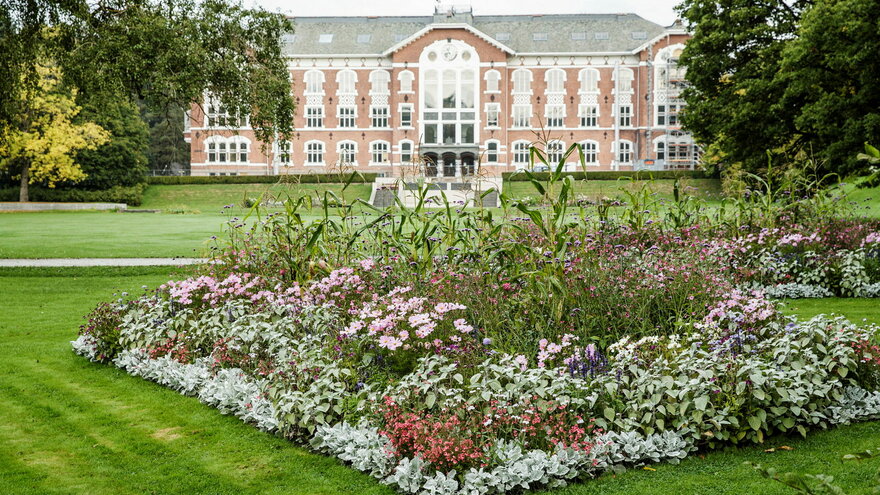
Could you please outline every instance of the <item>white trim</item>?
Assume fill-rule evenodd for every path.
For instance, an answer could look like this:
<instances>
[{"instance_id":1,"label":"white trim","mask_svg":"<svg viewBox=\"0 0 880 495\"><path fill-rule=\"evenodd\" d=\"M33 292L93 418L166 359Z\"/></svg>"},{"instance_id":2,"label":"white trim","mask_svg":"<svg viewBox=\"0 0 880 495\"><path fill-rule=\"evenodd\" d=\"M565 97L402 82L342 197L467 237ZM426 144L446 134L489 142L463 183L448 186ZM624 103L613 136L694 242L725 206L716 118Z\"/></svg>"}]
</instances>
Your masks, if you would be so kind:
<instances>
[{"instance_id":1,"label":"white trim","mask_svg":"<svg viewBox=\"0 0 880 495\"><path fill-rule=\"evenodd\" d=\"M436 29L463 29L482 39L491 45L513 56L516 52L510 48L484 33L465 23L451 23L447 24L431 24L422 29L394 45L381 54L387 57L414 42L428 33Z\"/></svg>"}]
</instances>

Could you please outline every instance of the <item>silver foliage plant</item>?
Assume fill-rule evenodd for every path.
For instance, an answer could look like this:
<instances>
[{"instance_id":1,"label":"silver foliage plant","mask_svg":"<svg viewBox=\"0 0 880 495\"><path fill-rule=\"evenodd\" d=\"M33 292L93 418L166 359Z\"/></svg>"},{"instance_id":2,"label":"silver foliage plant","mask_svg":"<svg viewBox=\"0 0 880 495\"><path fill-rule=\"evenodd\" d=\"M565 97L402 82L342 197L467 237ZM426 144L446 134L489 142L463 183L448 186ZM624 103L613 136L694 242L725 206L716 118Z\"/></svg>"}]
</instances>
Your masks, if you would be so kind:
<instances>
[{"instance_id":1,"label":"silver foliage plant","mask_svg":"<svg viewBox=\"0 0 880 495\"><path fill-rule=\"evenodd\" d=\"M483 361L466 380L453 362L439 356L424 357L412 372L382 389L350 389L350 370L319 352L319 332L333 315L318 307L292 314L284 307L272 307L256 313L243 302L231 302L194 314L160 299L151 305L141 305L124 316L120 339L125 348L112 363L132 374L161 384L275 434L307 441L314 450L335 456L404 493L473 494L504 493L511 490L561 486L578 477L658 462L678 462L703 444L761 440L764 433L820 427L880 417L880 393L858 388L850 376L856 366L852 348L846 345L860 332L871 337L877 328L861 329L840 318L818 317L805 323L781 322L770 325L758 341L743 340L735 350L725 345L706 345L727 329L696 326L685 337L654 337L650 344L673 352L635 361L631 345L611 346L608 369L586 380L563 368L522 367L511 356L497 355ZM513 441L499 440L492 445L490 457L498 461L488 468L470 468L464 472L438 472L420 458L399 458L389 455L389 441L371 424L346 424L343 402L355 400L365 409L385 395L399 402L417 402L432 407L480 407L491 400L512 405L526 397L547 397L594 416L602 429L589 452L558 448L554 451L526 450ZM156 345L179 332L205 344L228 338L229 345L270 354L278 363L292 363L321 372L304 376L294 389L286 389L271 376L259 377L236 368L212 369L212 357L202 357L187 365L167 356L152 358L143 348ZM70 343L76 353L95 361L97 344L86 335ZM719 399L715 378L734 372L739 381ZM744 401L739 410L731 409L726 397Z\"/></svg>"}]
</instances>

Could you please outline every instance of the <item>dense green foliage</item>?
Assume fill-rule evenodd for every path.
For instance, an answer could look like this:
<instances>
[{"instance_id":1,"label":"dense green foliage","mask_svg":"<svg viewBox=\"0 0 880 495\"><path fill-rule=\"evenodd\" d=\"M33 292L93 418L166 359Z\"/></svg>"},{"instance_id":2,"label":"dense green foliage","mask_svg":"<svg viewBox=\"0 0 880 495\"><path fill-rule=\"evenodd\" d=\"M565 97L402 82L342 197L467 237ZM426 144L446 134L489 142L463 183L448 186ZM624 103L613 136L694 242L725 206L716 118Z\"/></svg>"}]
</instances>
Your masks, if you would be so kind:
<instances>
[{"instance_id":1,"label":"dense green foliage","mask_svg":"<svg viewBox=\"0 0 880 495\"><path fill-rule=\"evenodd\" d=\"M98 202L123 203L132 206L138 206L142 203L145 184L136 184L132 186L112 186L107 189L97 190L77 189L73 188L63 189L54 189L35 187L29 189L30 200L38 202L65 202L88 203ZM1 188L0 193L0 201L17 201L19 197L19 188Z\"/></svg>"},{"instance_id":2,"label":"dense green foliage","mask_svg":"<svg viewBox=\"0 0 880 495\"><path fill-rule=\"evenodd\" d=\"M880 49L880 29L876 26L880 5L871 0L809 0L754 2L746 0L685 0L679 7L680 14L687 20L694 35L685 48L680 62L687 67L690 86L684 95L689 107L683 117L685 125L724 167L739 162L748 171L761 171L767 164L769 149L772 158L787 163L816 159L822 171L846 174L861 171L864 165L855 160L865 141L877 141L880 136L880 81L877 54Z\"/></svg>"},{"instance_id":3,"label":"dense green foliage","mask_svg":"<svg viewBox=\"0 0 880 495\"><path fill-rule=\"evenodd\" d=\"M190 145L184 139L184 111L182 107L174 106L164 110L156 111L143 107L142 117L149 127L149 134L148 167L152 174L163 175L178 173L189 173Z\"/></svg>"},{"instance_id":4,"label":"dense green foliage","mask_svg":"<svg viewBox=\"0 0 880 495\"><path fill-rule=\"evenodd\" d=\"M272 142L276 135L290 135L293 106L288 72L280 53L280 35L292 28L284 16L247 8L225 0L120 0L109 2L30 0L0 0L0 129L20 114L20 105L6 96L20 93L19 88L31 88L37 85L35 63L44 57L57 61L67 82L89 94L108 94L123 99L139 98L150 108L161 109L203 101L206 91L217 98L232 115L249 115L251 125L262 142Z\"/></svg>"},{"instance_id":5,"label":"dense green foliage","mask_svg":"<svg viewBox=\"0 0 880 495\"><path fill-rule=\"evenodd\" d=\"M80 151L75 157L75 161L86 175L85 179L75 184L77 188L92 190L108 190L112 188L129 187L145 182L147 170L147 154L149 138L147 126L141 119L135 106L125 100L94 98L85 104L79 118L84 121L95 122L111 134L110 141L96 149ZM139 204L140 202L123 201L130 204Z\"/></svg>"}]
</instances>

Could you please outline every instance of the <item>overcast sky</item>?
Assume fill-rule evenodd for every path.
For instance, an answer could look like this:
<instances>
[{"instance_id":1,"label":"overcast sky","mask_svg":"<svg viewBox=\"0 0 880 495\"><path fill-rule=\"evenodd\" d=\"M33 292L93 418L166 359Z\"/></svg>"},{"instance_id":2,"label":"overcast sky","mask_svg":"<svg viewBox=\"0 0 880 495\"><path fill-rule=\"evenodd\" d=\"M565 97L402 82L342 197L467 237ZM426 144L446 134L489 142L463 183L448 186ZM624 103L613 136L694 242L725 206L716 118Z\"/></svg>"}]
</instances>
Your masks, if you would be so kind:
<instances>
[{"instance_id":1,"label":"overcast sky","mask_svg":"<svg viewBox=\"0 0 880 495\"><path fill-rule=\"evenodd\" d=\"M550 14L573 13L635 13L649 20L662 25L669 25L677 18L672 8L681 0L554 0L550 1L530 0L473 0L469 2L443 2L444 4L471 5L475 15L502 14ZM245 3L251 2L271 11L277 11L296 16L337 16L396 15L432 15L435 4L434 0L245 0Z\"/></svg>"}]
</instances>

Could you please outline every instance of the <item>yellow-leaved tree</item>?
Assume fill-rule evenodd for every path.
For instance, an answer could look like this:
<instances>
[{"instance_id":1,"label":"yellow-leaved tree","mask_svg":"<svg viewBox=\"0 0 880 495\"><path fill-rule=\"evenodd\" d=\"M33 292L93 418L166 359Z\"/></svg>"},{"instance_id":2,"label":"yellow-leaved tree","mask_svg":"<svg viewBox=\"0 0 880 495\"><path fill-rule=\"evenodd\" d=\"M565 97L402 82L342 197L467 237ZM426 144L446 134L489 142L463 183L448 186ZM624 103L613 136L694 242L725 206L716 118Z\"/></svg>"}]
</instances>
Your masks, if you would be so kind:
<instances>
[{"instance_id":1,"label":"yellow-leaved tree","mask_svg":"<svg viewBox=\"0 0 880 495\"><path fill-rule=\"evenodd\" d=\"M75 102L76 90L62 85L60 69L50 64L42 64L37 67L40 82L30 90L19 93L17 103L19 110L14 121L0 130L3 135L0 141L0 169L9 169L20 178L20 201L25 202L29 200L28 189L29 184L40 183L52 188L59 181L78 182L87 176L74 161L75 152L85 149L94 149L108 141L111 134L95 123L74 124L73 120L81 109Z\"/></svg>"}]
</instances>

